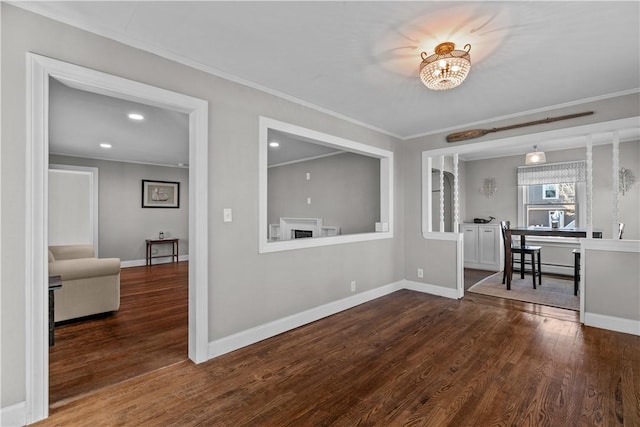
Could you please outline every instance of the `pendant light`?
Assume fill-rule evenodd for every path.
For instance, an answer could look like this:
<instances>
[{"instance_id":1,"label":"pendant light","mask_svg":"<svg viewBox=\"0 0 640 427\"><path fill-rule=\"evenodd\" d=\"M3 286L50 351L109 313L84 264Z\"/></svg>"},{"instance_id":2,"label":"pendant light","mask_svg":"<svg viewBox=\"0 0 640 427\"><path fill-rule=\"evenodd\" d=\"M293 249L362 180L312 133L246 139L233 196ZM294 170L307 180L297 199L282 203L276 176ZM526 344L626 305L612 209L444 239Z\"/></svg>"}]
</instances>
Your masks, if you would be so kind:
<instances>
[{"instance_id":1,"label":"pendant light","mask_svg":"<svg viewBox=\"0 0 640 427\"><path fill-rule=\"evenodd\" d=\"M539 164L545 163L546 161L546 157L544 152L540 151L537 150L537 145L534 145L533 149L534 151L526 154L526 159L525 161L526 165Z\"/></svg>"}]
</instances>

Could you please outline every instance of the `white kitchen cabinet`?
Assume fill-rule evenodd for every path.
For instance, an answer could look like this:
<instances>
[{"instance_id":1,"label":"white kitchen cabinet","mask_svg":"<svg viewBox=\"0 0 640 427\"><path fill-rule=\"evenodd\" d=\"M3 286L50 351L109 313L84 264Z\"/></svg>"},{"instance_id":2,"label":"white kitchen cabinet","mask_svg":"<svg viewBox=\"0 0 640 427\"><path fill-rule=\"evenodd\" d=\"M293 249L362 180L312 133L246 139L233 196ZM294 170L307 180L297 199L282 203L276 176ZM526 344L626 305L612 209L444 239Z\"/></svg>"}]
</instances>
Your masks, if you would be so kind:
<instances>
[{"instance_id":1,"label":"white kitchen cabinet","mask_svg":"<svg viewBox=\"0 0 640 427\"><path fill-rule=\"evenodd\" d=\"M496 271L502 271L504 263L504 251L500 227L499 224L477 224L465 223L460 225L463 234L464 252L464 267L483 270Z\"/></svg>"},{"instance_id":2,"label":"white kitchen cabinet","mask_svg":"<svg viewBox=\"0 0 640 427\"><path fill-rule=\"evenodd\" d=\"M464 265L466 268L468 263L478 263L478 228L476 224L461 224L461 230L463 234L463 245Z\"/></svg>"}]
</instances>

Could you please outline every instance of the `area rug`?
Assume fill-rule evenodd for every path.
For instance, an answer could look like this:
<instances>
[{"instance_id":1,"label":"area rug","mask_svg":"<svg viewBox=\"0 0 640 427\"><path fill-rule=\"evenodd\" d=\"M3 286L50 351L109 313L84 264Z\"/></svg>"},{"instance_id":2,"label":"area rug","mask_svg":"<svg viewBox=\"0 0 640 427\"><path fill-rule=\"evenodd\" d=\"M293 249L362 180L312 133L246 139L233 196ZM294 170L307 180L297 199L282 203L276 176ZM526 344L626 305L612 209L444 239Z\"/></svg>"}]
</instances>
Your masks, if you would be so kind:
<instances>
[{"instance_id":1,"label":"area rug","mask_svg":"<svg viewBox=\"0 0 640 427\"><path fill-rule=\"evenodd\" d=\"M482 280L469 288L468 292L540 304L579 311L579 296L573 296L574 285L572 279L563 279L555 277L545 276L542 277L542 285L537 285L537 289L533 289L532 281L530 276L526 274L525 279L521 279L514 274L511 285L511 290L507 290L505 284L501 284L503 272L499 272Z\"/></svg>"}]
</instances>

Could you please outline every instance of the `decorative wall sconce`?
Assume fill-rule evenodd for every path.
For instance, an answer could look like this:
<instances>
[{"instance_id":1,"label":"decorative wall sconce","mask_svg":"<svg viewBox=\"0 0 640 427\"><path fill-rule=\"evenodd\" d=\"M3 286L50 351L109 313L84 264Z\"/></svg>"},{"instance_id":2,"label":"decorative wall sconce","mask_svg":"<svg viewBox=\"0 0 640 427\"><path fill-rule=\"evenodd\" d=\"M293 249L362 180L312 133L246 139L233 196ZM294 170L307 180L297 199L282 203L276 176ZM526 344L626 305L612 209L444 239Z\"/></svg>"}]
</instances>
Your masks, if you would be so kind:
<instances>
[{"instance_id":1,"label":"decorative wall sconce","mask_svg":"<svg viewBox=\"0 0 640 427\"><path fill-rule=\"evenodd\" d=\"M483 185L479 190L479 192L486 196L487 198L491 198L493 195L497 190L496 182L495 178L491 177L492 178L485 178L484 181Z\"/></svg>"},{"instance_id":2,"label":"decorative wall sconce","mask_svg":"<svg viewBox=\"0 0 640 427\"><path fill-rule=\"evenodd\" d=\"M633 174L630 170L623 168L619 168L619 190L623 196L625 195L629 189L635 182L635 178Z\"/></svg>"}]
</instances>

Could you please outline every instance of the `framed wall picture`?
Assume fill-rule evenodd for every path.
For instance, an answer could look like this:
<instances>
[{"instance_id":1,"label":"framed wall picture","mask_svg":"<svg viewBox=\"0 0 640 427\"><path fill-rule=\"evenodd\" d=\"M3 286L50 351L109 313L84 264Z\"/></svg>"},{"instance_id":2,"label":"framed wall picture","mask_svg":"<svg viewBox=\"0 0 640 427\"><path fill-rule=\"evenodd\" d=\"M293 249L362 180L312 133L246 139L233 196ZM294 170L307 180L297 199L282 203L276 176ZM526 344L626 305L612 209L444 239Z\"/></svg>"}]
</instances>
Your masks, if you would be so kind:
<instances>
[{"instance_id":1,"label":"framed wall picture","mask_svg":"<svg viewBox=\"0 0 640 427\"><path fill-rule=\"evenodd\" d=\"M558 184L545 184L543 185L542 186L542 198L545 200L554 199L554 200L559 198L559 188Z\"/></svg>"},{"instance_id":2,"label":"framed wall picture","mask_svg":"<svg viewBox=\"0 0 640 427\"><path fill-rule=\"evenodd\" d=\"M179 196L180 182L143 180L142 181L142 208L179 208Z\"/></svg>"}]
</instances>

